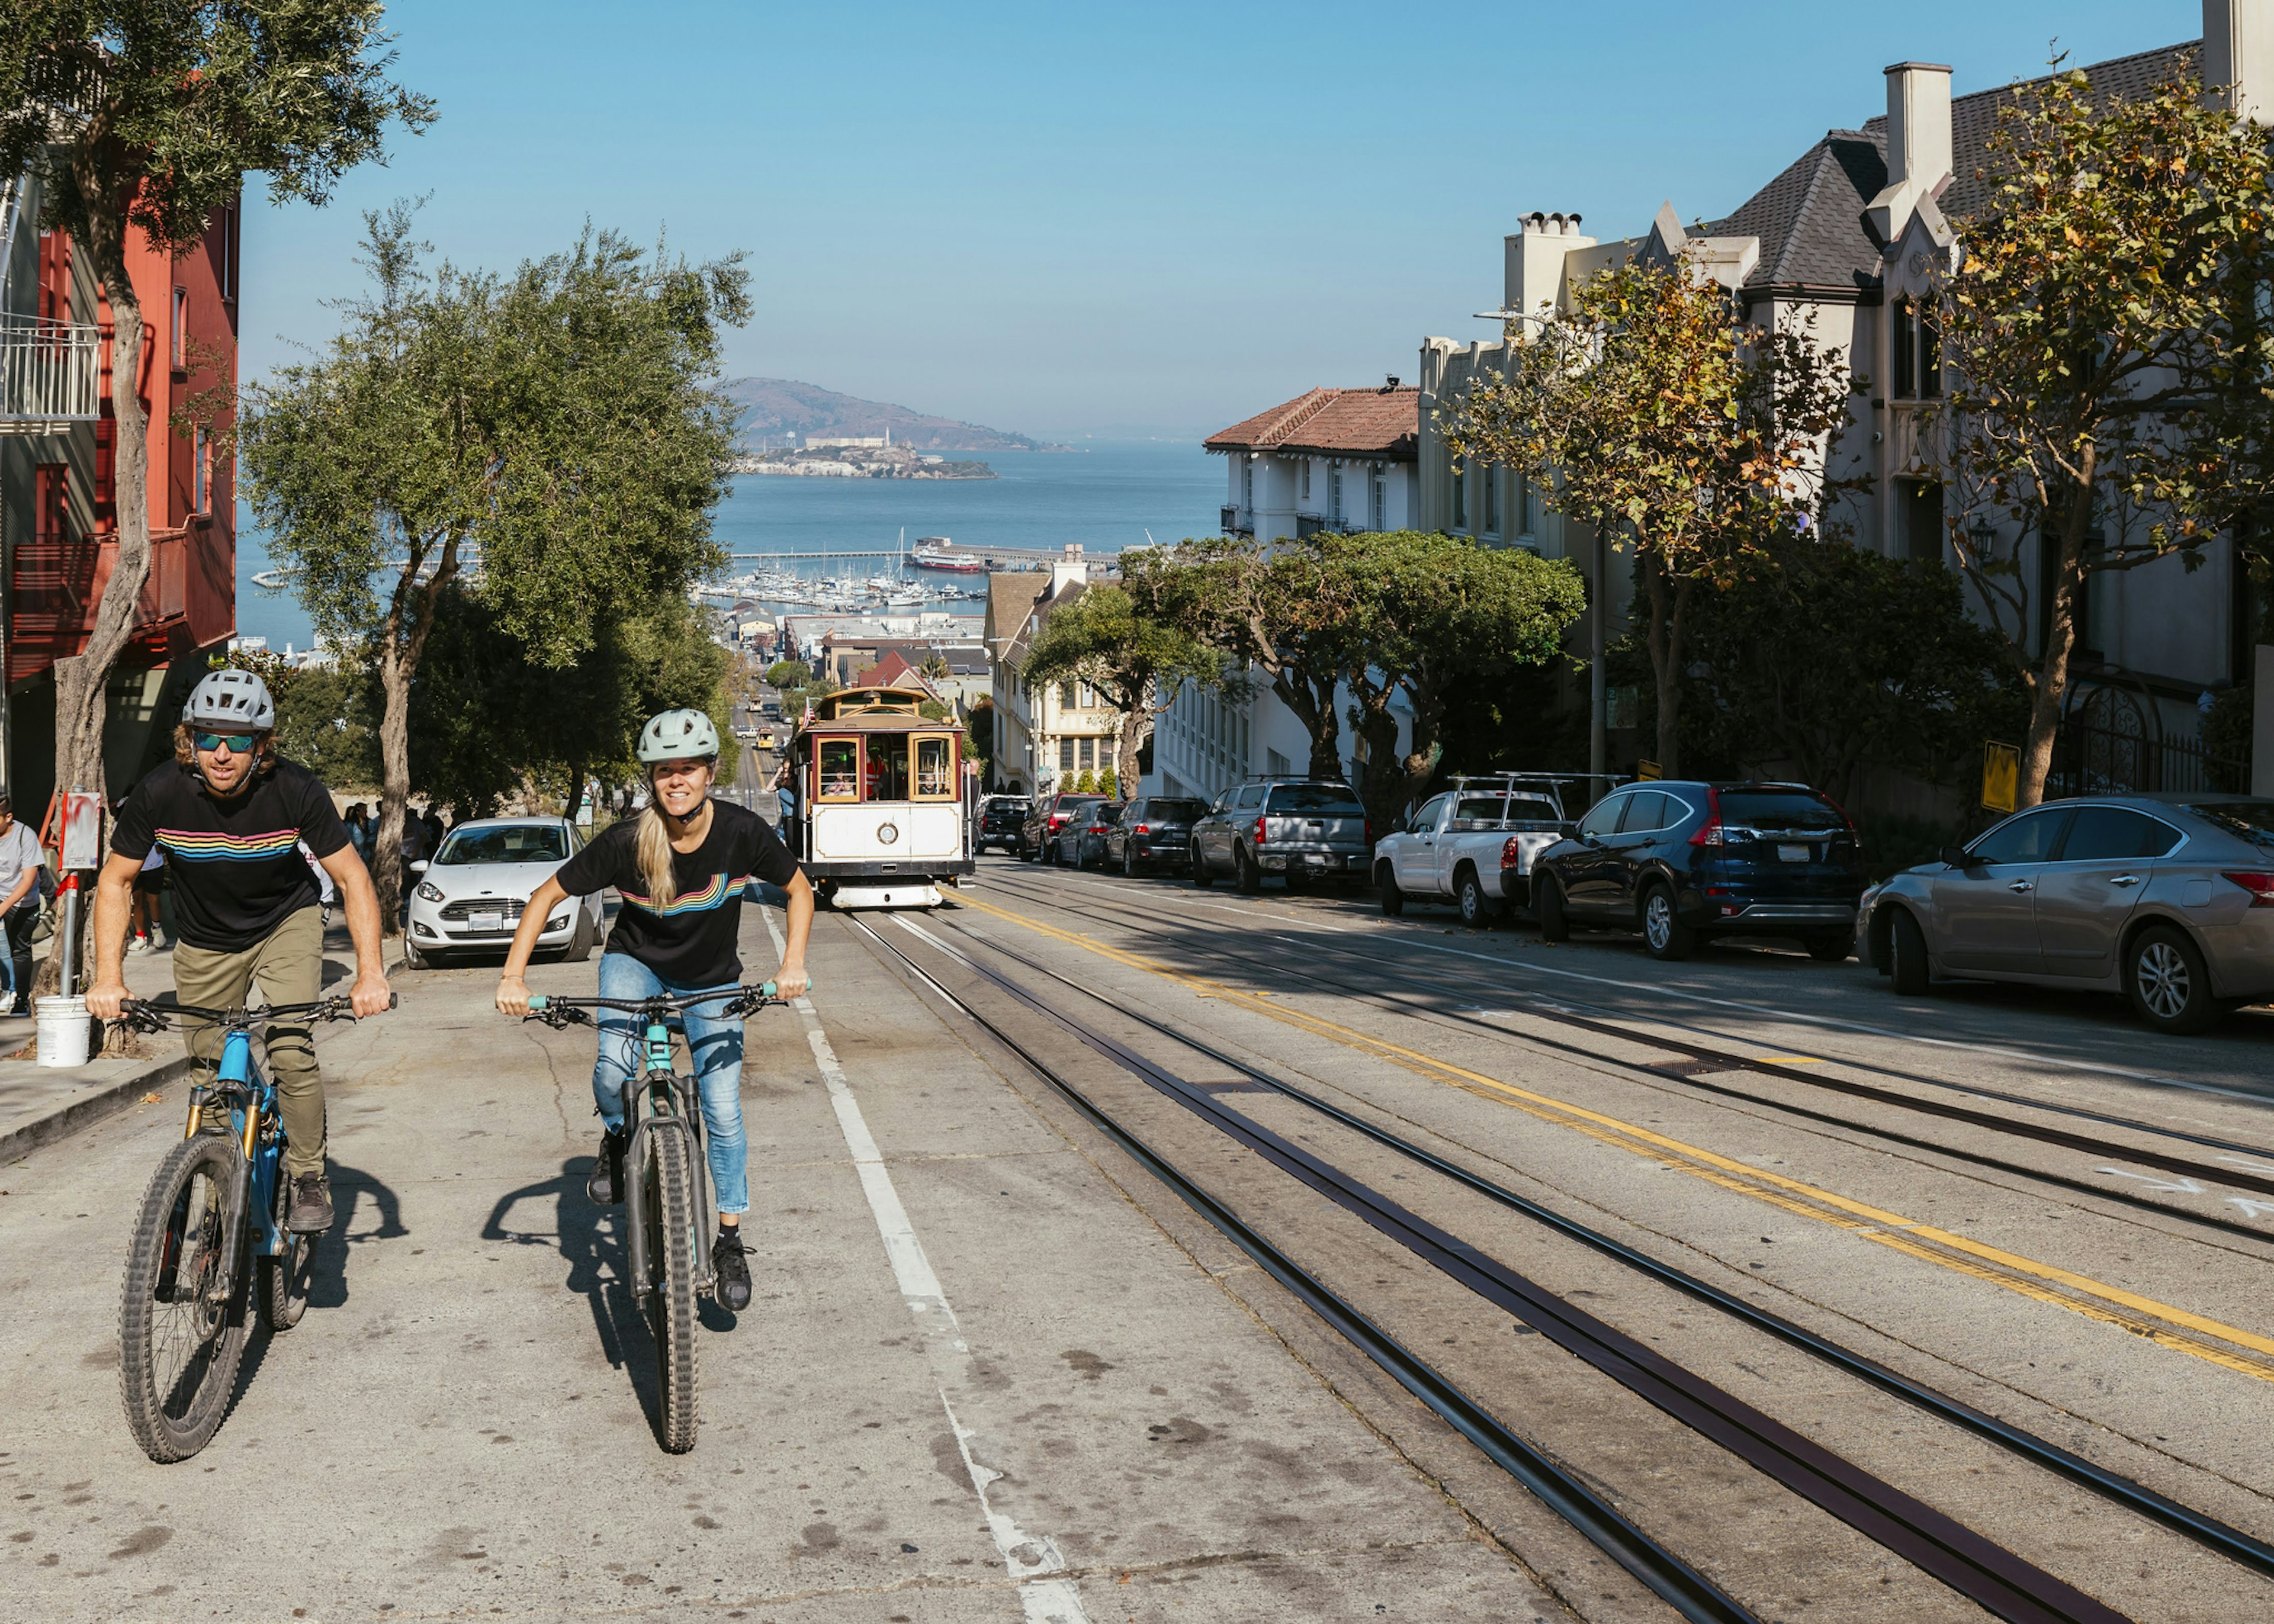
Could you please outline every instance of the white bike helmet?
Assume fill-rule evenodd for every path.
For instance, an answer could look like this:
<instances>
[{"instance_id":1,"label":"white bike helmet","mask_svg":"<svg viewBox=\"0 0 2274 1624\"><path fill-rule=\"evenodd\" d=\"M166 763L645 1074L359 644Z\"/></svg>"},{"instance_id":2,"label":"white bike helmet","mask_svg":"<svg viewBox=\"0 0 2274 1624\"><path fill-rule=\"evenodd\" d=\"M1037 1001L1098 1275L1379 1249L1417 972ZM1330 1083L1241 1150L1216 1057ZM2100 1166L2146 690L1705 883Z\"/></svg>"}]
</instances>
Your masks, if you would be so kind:
<instances>
[{"instance_id":1,"label":"white bike helmet","mask_svg":"<svg viewBox=\"0 0 2274 1624\"><path fill-rule=\"evenodd\" d=\"M719 737L710 717L697 709L678 709L652 717L643 728L636 748L637 758L644 763L696 758L714 758L720 753Z\"/></svg>"},{"instance_id":2,"label":"white bike helmet","mask_svg":"<svg viewBox=\"0 0 2274 1624\"><path fill-rule=\"evenodd\" d=\"M264 732L275 727L275 710L269 690L259 674L235 667L213 671L196 685L184 708L181 720L192 727Z\"/></svg>"}]
</instances>

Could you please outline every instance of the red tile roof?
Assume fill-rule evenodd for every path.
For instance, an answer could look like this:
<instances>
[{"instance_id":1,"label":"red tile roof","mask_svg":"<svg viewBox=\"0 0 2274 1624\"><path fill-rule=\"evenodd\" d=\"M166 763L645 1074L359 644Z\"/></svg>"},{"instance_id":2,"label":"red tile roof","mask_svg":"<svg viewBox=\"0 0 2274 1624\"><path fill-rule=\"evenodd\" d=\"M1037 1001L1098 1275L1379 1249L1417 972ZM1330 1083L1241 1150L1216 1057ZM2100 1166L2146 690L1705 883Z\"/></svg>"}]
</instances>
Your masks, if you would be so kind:
<instances>
[{"instance_id":1,"label":"red tile roof","mask_svg":"<svg viewBox=\"0 0 2274 1624\"><path fill-rule=\"evenodd\" d=\"M1208 451L1256 450L1293 451L1340 455L1367 455L1397 460L1415 460L1418 454L1419 388L1321 388L1257 415L1209 438L1203 444Z\"/></svg>"}]
</instances>

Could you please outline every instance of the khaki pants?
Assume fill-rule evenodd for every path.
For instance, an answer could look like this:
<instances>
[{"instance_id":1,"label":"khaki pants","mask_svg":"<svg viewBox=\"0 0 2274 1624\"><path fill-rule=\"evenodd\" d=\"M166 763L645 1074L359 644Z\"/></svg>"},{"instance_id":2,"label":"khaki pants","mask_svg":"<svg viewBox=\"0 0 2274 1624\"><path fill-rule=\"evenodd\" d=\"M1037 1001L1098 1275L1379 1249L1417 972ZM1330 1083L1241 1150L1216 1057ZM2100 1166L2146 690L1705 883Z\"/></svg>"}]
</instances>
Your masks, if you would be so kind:
<instances>
[{"instance_id":1,"label":"khaki pants","mask_svg":"<svg viewBox=\"0 0 2274 1624\"><path fill-rule=\"evenodd\" d=\"M257 980L265 1003L280 1004L312 1003L320 996L322 973L322 930L319 908L312 906L291 914L264 939L238 952L222 952L181 944L175 949L173 968L177 995L181 1004L213 1009L245 1005ZM309 1025L278 1023L267 1027L265 1047L268 1073L277 1087L288 1143L285 1169L288 1177L324 1170L326 1145L324 1094ZM222 1043L221 1028L203 1022L184 1029L199 1081L208 1081L218 1067Z\"/></svg>"}]
</instances>

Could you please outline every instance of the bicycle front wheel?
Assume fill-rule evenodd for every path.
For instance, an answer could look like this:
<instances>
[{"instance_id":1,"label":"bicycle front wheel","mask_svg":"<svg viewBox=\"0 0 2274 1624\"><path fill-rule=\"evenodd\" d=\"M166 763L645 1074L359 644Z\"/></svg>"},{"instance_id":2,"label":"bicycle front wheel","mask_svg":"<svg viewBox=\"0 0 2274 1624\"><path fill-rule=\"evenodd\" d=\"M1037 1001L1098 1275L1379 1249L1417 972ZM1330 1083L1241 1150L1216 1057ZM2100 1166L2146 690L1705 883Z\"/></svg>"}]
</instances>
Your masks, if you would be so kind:
<instances>
[{"instance_id":1,"label":"bicycle front wheel","mask_svg":"<svg viewBox=\"0 0 2274 1624\"><path fill-rule=\"evenodd\" d=\"M184 1460L205 1447L228 1412L247 1331L245 1301L248 1272L241 1233L236 1268L227 1267L233 1208L247 1186L242 1147L231 1134L202 1133L177 1143L154 1175L135 1224L127 1260L120 1316L120 1374L129 1429L149 1458L161 1463Z\"/></svg>"},{"instance_id":2,"label":"bicycle front wheel","mask_svg":"<svg viewBox=\"0 0 2274 1624\"><path fill-rule=\"evenodd\" d=\"M644 1225L648 1248L647 1312L657 1355L662 1445L668 1453L685 1453L695 1446L697 1429L697 1354L694 1246L697 1245L687 1134L661 1127L643 1135L650 1154L644 1183Z\"/></svg>"}]
</instances>

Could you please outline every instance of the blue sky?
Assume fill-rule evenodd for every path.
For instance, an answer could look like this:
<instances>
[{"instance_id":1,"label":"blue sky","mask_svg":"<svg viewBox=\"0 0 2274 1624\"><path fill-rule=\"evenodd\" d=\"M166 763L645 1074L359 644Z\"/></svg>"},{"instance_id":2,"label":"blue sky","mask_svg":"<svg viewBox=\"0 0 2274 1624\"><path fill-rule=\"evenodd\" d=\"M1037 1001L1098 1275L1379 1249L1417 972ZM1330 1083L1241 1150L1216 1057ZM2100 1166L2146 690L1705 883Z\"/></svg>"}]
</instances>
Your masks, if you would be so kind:
<instances>
[{"instance_id":1,"label":"blue sky","mask_svg":"<svg viewBox=\"0 0 2274 1624\"><path fill-rule=\"evenodd\" d=\"M425 193L424 235L459 262L502 267L565 244L587 218L698 257L747 251L758 314L731 342L731 372L779 376L1049 438L1200 435L1311 387L1412 375L1423 335L1491 336L1472 313L1498 302L1502 237L1527 209L1576 210L1603 237L1641 230L1664 198L1686 219L1724 214L1823 132L1883 111L1882 66L1906 58L1951 63L1959 94L2041 71L2052 37L2085 63L2197 36L2195 0L1916 0L1871 9L1811 4L1141 4L803 6L570 0L390 0L402 80L438 98L440 122L348 181L325 210L248 199L243 313L248 376L330 330L323 300L353 291L362 209Z\"/></svg>"}]
</instances>

